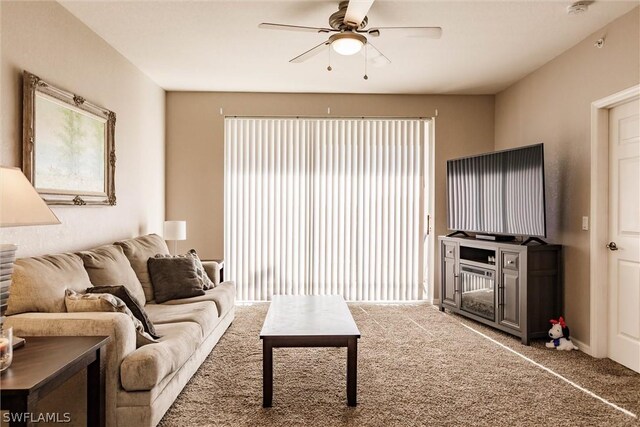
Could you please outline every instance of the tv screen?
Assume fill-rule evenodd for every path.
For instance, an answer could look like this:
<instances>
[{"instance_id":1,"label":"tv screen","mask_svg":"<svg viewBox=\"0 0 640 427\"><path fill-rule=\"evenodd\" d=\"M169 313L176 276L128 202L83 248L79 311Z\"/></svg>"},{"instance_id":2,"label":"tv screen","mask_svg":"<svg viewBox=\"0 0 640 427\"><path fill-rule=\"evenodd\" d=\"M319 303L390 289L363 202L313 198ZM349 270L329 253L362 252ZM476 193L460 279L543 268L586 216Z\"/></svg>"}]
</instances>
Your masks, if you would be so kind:
<instances>
[{"instance_id":1,"label":"tv screen","mask_svg":"<svg viewBox=\"0 0 640 427\"><path fill-rule=\"evenodd\" d=\"M520 148L447 161L448 225L449 230L473 232L481 234L546 237L545 199L544 190L544 166L543 143Z\"/></svg>"}]
</instances>

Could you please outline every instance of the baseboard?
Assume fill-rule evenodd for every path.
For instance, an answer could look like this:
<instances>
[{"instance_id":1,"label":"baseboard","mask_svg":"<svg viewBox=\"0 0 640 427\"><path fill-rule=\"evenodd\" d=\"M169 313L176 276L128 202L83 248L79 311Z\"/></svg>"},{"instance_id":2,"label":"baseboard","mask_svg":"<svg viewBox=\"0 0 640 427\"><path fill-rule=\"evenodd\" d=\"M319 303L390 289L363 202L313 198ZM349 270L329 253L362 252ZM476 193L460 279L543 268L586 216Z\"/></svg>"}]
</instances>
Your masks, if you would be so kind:
<instances>
[{"instance_id":1,"label":"baseboard","mask_svg":"<svg viewBox=\"0 0 640 427\"><path fill-rule=\"evenodd\" d=\"M579 349L579 350L591 356L592 356L592 350L590 346L585 344L582 342L572 337L571 336L571 340Z\"/></svg>"},{"instance_id":2,"label":"baseboard","mask_svg":"<svg viewBox=\"0 0 640 427\"><path fill-rule=\"evenodd\" d=\"M431 303L434 305L438 305L440 304L440 300L435 298L434 298Z\"/></svg>"}]
</instances>

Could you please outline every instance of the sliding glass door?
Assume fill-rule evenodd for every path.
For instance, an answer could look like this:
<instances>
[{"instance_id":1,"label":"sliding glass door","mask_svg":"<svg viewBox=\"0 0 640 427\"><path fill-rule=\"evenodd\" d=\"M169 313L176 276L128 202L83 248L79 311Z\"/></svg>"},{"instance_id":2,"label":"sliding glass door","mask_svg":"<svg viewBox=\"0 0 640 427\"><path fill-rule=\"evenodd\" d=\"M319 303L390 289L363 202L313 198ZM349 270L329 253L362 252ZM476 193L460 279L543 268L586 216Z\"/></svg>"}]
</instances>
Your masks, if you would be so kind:
<instances>
[{"instance_id":1,"label":"sliding glass door","mask_svg":"<svg viewBox=\"0 0 640 427\"><path fill-rule=\"evenodd\" d=\"M339 119L227 118L225 124L225 277L236 281L238 300L269 300L273 294L339 294L353 301L392 301L422 299L424 206L423 193L423 153L429 133L427 121L390 119Z\"/></svg>"}]
</instances>

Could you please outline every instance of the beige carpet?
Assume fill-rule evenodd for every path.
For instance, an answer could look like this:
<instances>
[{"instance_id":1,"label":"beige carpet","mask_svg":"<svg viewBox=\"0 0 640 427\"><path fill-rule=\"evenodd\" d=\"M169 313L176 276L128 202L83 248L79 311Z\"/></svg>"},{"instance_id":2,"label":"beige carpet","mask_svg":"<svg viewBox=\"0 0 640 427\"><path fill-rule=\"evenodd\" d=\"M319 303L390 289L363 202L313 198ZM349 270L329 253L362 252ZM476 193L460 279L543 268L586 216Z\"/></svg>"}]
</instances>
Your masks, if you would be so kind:
<instances>
[{"instance_id":1,"label":"beige carpet","mask_svg":"<svg viewBox=\"0 0 640 427\"><path fill-rule=\"evenodd\" d=\"M349 304L362 336L359 344L358 407L347 408L345 385L346 349L274 349L274 397L272 409L262 409L261 346L259 334L268 304L238 307L236 320L164 417L161 426L418 426L422 425L535 426L590 426L639 425L638 420L610 406L464 326L468 325L608 401L635 414L640 414L640 375L609 360L596 360L580 352L562 352L546 349L541 341L527 348L514 338L460 317L441 313L428 304L399 305Z\"/></svg>"}]
</instances>

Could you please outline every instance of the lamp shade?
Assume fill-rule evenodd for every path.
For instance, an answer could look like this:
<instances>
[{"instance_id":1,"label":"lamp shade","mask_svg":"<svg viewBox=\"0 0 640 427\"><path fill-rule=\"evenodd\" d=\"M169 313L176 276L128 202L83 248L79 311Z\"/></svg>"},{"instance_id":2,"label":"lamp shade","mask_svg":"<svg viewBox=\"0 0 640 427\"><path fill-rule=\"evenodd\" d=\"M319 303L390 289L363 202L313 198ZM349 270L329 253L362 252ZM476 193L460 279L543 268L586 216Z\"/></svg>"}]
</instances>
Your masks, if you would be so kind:
<instances>
[{"instance_id":1,"label":"lamp shade","mask_svg":"<svg viewBox=\"0 0 640 427\"><path fill-rule=\"evenodd\" d=\"M179 240L186 240L186 221L164 221L164 239L172 241Z\"/></svg>"},{"instance_id":2,"label":"lamp shade","mask_svg":"<svg viewBox=\"0 0 640 427\"><path fill-rule=\"evenodd\" d=\"M49 208L19 168L0 167L0 227L60 224L59 220Z\"/></svg>"},{"instance_id":3,"label":"lamp shade","mask_svg":"<svg viewBox=\"0 0 640 427\"><path fill-rule=\"evenodd\" d=\"M347 56L355 54L359 52L367 41L365 37L359 34L351 32L341 33L332 35L329 40L334 51L339 54Z\"/></svg>"}]
</instances>

